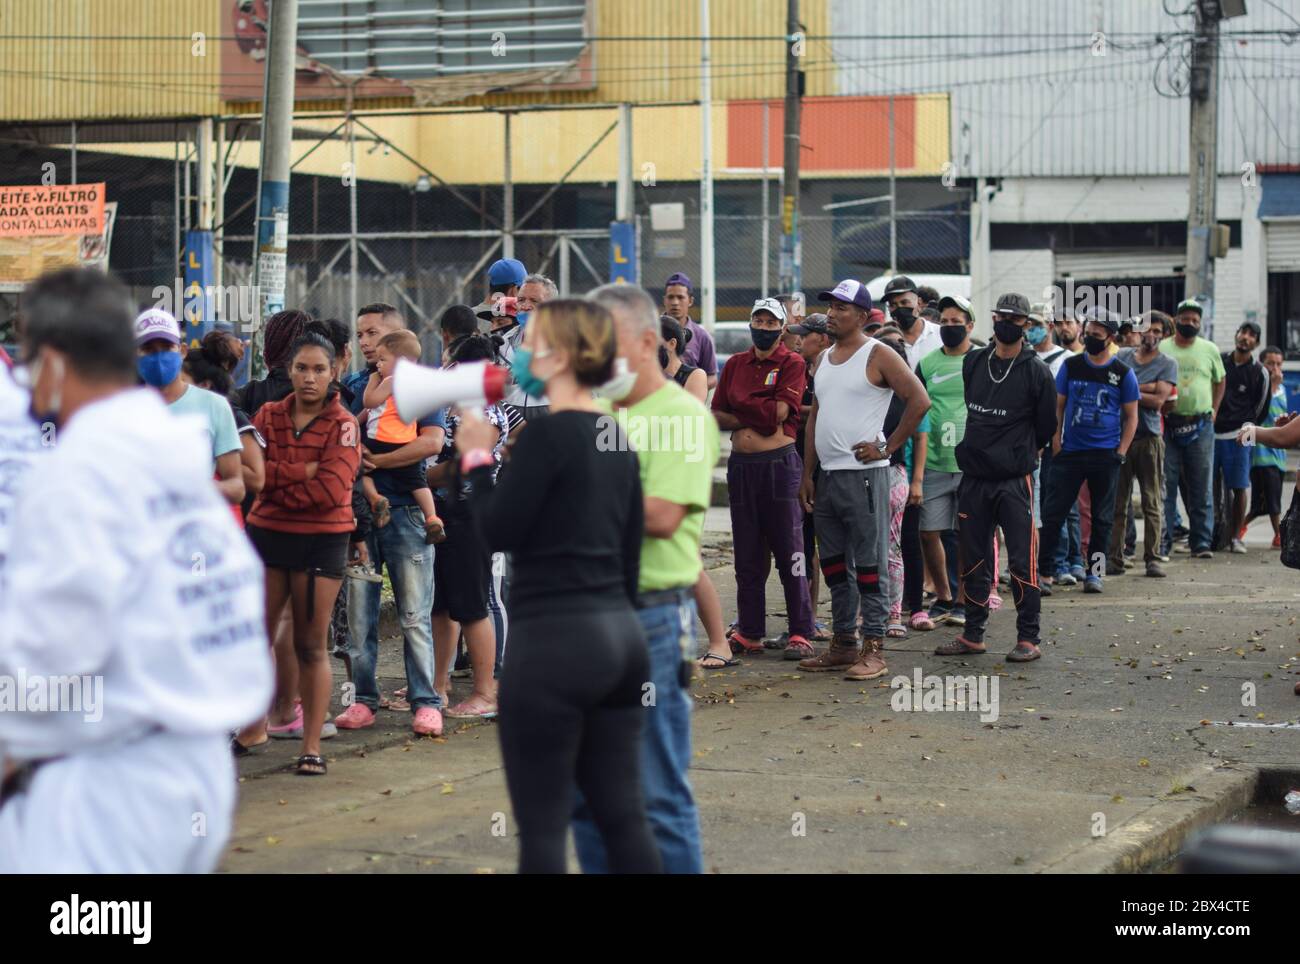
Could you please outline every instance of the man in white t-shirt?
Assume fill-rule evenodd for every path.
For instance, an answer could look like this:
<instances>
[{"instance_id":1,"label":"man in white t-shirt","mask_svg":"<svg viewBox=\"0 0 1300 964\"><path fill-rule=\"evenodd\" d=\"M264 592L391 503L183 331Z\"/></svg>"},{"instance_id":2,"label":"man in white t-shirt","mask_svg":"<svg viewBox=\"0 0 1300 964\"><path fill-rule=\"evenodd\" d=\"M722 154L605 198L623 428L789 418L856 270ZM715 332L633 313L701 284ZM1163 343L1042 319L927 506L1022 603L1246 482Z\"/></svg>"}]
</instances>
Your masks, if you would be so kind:
<instances>
[{"instance_id":1,"label":"man in white t-shirt","mask_svg":"<svg viewBox=\"0 0 1300 964\"><path fill-rule=\"evenodd\" d=\"M55 433L53 422L38 422L30 413L30 395L15 383L7 365L0 364L0 601L7 595L5 571L10 550L11 533L16 520L14 508L20 488L36 461L54 443Z\"/></svg>"},{"instance_id":2,"label":"man in white t-shirt","mask_svg":"<svg viewBox=\"0 0 1300 964\"><path fill-rule=\"evenodd\" d=\"M32 467L15 506L14 543L25 547L8 568L9 589L0 600L0 678L23 681L19 707L0 714L0 873L202 873L214 869L231 831L237 788L228 735L267 710L272 674L265 624L262 565L212 482L210 450L201 437L172 415L156 392L137 388L132 309L126 287L101 271L73 268L42 277L24 292L23 371L36 411L48 412L57 427L57 444Z\"/></svg>"}]
</instances>

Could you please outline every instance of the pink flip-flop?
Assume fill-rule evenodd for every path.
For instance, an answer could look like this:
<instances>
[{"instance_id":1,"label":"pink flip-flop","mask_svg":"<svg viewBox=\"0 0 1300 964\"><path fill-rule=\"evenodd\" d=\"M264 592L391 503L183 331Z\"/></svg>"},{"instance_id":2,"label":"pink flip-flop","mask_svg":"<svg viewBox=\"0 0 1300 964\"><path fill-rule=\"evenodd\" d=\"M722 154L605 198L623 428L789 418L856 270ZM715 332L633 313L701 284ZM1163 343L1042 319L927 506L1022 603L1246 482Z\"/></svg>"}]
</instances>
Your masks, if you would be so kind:
<instances>
[{"instance_id":1,"label":"pink flip-flop","mask_svg":"<svg viewBox=\"0 0 1300 964\"><path fill-rule=\"evenodd\" d=\"M270 725L268 721L267 732L269 737L276 739L298 739L302 737L303 727L303 708L301 703L295 703L295 718L287 724Z\"/></svg>"}]
</instances>

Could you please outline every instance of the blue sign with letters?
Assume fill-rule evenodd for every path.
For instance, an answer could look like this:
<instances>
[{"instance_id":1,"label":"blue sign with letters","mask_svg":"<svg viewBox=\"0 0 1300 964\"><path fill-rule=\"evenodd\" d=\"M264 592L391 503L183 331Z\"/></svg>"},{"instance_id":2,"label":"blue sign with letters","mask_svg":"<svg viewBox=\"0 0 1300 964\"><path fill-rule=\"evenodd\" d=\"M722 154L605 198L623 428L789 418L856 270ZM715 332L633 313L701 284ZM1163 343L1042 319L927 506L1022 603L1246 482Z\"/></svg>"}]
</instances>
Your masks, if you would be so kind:
<instances>
[{"instance_id":1,"label":"blue sign with letters","mask_svg":"<svg viewBox=\"0 0 1300 964\"><path fill-rule=\"evenodd\" d=\"M624 222L616 221L610 223L610 282L615 283L637 284L638 279L636 245L636 227L634 222Z\"/></svg>"}]
</instances>

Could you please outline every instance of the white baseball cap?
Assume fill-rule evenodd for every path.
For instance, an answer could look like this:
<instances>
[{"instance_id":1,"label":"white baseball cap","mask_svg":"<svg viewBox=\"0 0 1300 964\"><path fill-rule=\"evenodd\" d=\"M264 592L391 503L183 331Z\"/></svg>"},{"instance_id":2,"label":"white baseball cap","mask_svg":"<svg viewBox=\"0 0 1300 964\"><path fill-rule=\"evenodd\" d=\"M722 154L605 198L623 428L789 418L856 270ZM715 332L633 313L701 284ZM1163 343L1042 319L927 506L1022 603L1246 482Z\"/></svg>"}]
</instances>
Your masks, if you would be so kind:
<instances>
[{"instance_id":1,"label":"white baseball cap","mask_svg":"<svg viewBox=\"0 0 1300 964\"><path fill-rule=\"evenodd\" d=\"M181 334L177 320L168 312L159 308L147 309L139 315L135 324L135 341L138 346L155 339L162 339L178 345L181 341Z\"/></svg>"},{"instance_id":2,"label":"white baseball cap","mask_svg":"<svg viewBox=\"0 0 1300 964\"><path fill-rule=\"evenodd\" d=\"M774 315L776 319L782 322L786 322L786 315L785 308L777 298L760 298L755 301L751 313L751 318L760 310L767 311Z\"/></svg>"}]
</instances>

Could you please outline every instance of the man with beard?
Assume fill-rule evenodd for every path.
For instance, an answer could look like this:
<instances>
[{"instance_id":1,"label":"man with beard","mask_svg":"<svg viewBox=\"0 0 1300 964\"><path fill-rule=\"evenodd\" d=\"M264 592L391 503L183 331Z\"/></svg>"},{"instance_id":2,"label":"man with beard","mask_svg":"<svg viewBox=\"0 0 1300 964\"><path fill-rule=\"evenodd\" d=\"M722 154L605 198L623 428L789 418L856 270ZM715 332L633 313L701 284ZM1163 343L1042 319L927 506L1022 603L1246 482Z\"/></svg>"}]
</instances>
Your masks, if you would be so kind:
<instances>
[{"instance_id":1,"label":"man with beard","mask_svg":"<svg viewBox=\"0 0 1300 964\"><path fill-rule=\"evenodd\" d=\"M938 324L921 317L922 305L912 278L898 275L887 283L884 293L884 299L889 309L893 321L903 333L909 364L914 371L921 358L942 345Z\"/></svg>"},{"instance_id":2,"label":"man with beard","mask_svg":"<svg viewBox=\"0 0 1300 964\"><path fill-rule=\"evenodd\" d=\"M1216 486L1216 515L1222 514L1225 529L1223 542L1230 538L1230 552L1244 555L1247 551L1241 536L1248 506L1251 452L1236 442L1237 433L1247 421L1258 425L1266 418L1271 391L1269 375L1252 354L1260 342L1261 329L1255 322L1245 321L1235 335L1235 350L1221 355L1225 373L1225 391L1215 419L1214 469L1216 477L1221 477L1222 498Z\"/></svg>"},{"instance_id":3,"label":"man with beard","mask_svg":"<svg viewBox=\"0 0 1300 964\"><path fill-rule=\"evenodd\" d=\"M881 653L890 605L889 576L891 456L906 444L930 407L929 398L915 375L895 352L862 331L872 303L866 287L856 280L846 280L818 296L827 307L828 328L834 344L817 364L816 396L809 419L800 502L815 515L823 575L832 597L834 635L827 652L800 661L800 669L810 672L844 672L844 679L860 681L883 677L888 671ZM906 408L888 439L882 429L894 394L905 400ZM862 649L858 650L859 615L861 619Z\"/></svg>"},{"instance_id":4,"label":"man with beard","mask_svg":"<svg viewBox=\"0 0 1300 964\"><path fill-rule=\"evenodd\" d=\"M966 601L966 624L962 634L934 651L939 655L971 655L985 653L984 629L989 613L988 601L996 574L992 569L994 529L1001 526L1006 541L1013 596L1017 610L1017 644L1006 659L1018 662L1038 659L1040 600L1037 566L1037 531L1034 524L1032 478L1038 452L1052 437L1057 423L1056 392L1049 370L1022 338L1031 307L1024 294L1010 293L999 297L994 317L994 342L965 356L963 366L967 418L965 435L955 454L963 475L958 499L959 533L963 593Z\"/></svg>"}]
</instances>

